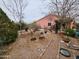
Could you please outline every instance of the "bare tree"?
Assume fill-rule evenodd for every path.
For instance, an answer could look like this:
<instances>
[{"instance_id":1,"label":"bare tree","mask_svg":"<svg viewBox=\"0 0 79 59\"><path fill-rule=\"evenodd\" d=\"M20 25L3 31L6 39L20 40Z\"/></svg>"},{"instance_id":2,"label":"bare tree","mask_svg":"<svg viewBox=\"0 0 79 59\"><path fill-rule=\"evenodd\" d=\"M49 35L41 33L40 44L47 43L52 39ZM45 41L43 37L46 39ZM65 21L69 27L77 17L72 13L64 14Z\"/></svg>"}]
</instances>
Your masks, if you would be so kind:
<instances>
[{"instance_id":1,"label":"bare tree","mask_svg":"<svg viewBox=\"0 0 79 59\"><path fill-rule=\"evenodd\" d=\"M52 13L58 15L58 16L62 16L64 18L65 17L69 17L74 18L78 16L79 14L78 12L79 8L78 9L79 5L79 1L77 0L53 0L55 1L51 0L51 3L50 4L52 5L52 9L49 11L52 11Z\"/></svg>"},{"instance_id":2,"label":"bare tree","mask_svg":"<svg viewBox=\"0 0 79 59\"><path fill-rule=\"evenodd\" d=\"M24 17L24 11L28 3L27 4L27 0L7 0L9 1L2 0L3 3L7 10L8 10L15 20L17 20L21 21ZM8 2L8 3L7 4L7 2Z\"/></svg>"},{"instance_id":3,"label":"bare tree","mask_svg":"<svg viewBox=\"0 0 79 59\"><path fill-rule=\"evenodd\" d=\"M24 17L24 11L27 6L28 5L27 0L7 0L9 1L2 0L2 1L4 5L8 11L9 13L10 11L10 13L13 17L16 22L16 20L19 21L20 29L21 30L22 23L21 25L21 23ZM7 2L8 2L8 3L7 4Z\"/></svg>"},{"instance_id":4,"label":"bare tree","mask_svg":"<svg viewBox=\"0 0 79 59\"><path fill-rule=\"evenodd\" d=\"M74 20L78 18L79 14L78 10L79 12L79 0L51 0L50 6L48 6L52 9L50 9L51 13L57 15L61 17L59 18L61 23L61 27L64 25L62 24L66 24L64 26L67 24L65 23L72 19L74 19Z\"/></svg>"},{"instance_id":5,"label":"bare tree","mask_svg":"<svg viewBox=\"0 0 79 59\"><path fill-rule=\"evenodd\" d=\"M47 8L48 6L50 13L56 15L60 17L58 18L61 23L60 22L61 27L64 26L66 26L67 22L69 22L69 21L74 19L74 20L78 18L79 14L78 10L79 12L79 0L49 0L52 1L48 4ZM63 24L64 24L64 25L63 26Z\"/></svg>"}]
</instances>

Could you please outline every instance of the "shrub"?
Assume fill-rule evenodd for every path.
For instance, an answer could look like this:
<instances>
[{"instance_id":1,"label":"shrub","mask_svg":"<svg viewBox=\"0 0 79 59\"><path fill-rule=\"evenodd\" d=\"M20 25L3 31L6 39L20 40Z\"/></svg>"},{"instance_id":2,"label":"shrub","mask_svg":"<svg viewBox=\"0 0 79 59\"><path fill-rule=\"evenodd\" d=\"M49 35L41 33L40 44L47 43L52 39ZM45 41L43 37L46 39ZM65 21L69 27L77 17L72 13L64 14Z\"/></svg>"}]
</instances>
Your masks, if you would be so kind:
<instances>
[{"instance_id":1,"label":"shrub","mask_svg":"<svg viewBox=\"0 0 79 59\"><path fill-rule=\"evenodd\" d=\"M0 29L0 39L1 43L0 41L1 45L5 45L13 42L16 41L17 35L18 35L17 30L16 28L15 30L15 26L13 26L14 28L9 27L8 29L8 27L4 28L4 27ZM10 26L12 26L11 24Z\"/></svg>"},{"instance_id":2,"label":"shrub","mask_svg":"<svg viewBox=\"0 0 79 59\"><path fill-rule=\"evenodd\" d=\"M6 14L1 10L3 9L0 9L0 45L6 45L11 43L15 41L16 41L17 35L18 35L17 31L18 31L16 24L8 18Z\"/></svg>"},{"instance_id":3,"label":"shrub","mask_svg":"<svg viewBox=\"0 0 79 59\"><path fill-rule=\"evenodd\" d=\"M75 36L75 31L72 29L66 29L65 31L65 35L73 37Z\"/></svg>"},{"instance_id":4,"label":"shrub","mask_svg":"<svg viewBox=\"0 0 79 59\"><path fill-rule=\"evenodd\" d=\"M26 23L22 20L20 20L20 21L16 23L16 25L18 28L18 30L24 30L27 26L28 28L28 24Z\"/></svg>"}]
</instances>

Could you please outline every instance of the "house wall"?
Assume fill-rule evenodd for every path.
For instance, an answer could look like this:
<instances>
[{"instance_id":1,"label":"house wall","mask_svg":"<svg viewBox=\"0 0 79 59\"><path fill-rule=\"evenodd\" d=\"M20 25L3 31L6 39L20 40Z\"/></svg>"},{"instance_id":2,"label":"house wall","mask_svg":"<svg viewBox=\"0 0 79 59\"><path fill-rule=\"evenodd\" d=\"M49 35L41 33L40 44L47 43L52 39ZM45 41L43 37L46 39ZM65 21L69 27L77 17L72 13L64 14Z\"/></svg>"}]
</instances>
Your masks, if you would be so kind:
<instances>
[{"instance_id":1,"label":"house wall","mask_svg":"<svg viewBox=\"0 0 79 59\"><path fill-rule=\"evenodd\" d=\"M52 15L49 15L41 19L36 22L37 26L40 26L42 28L47 28L48 27L48 23L51 22L51 25L54 25L55 24L55 20L57 20L57 17Z\"/></svg>"},{"instance_id":2,"label":"house wall","mask_svg":"<svg viewBox=\"0 0 79 59\"><path fill-rule=\"evenodd\" d=\"M70 25L72 25L70 27L71 29L75 28L75 22L73 20Z\"/></svg>"},{"instance_id":3,"label":"house wall","mask_svg":"<svg viewBox=\"0 0 79 59\"><path fill-rule=\"evenodd\" d=\"M68 26L66 27L72 29L76 27L75 21L73 21L69 22L66 26Z\"/></svg>"}]
</instances>

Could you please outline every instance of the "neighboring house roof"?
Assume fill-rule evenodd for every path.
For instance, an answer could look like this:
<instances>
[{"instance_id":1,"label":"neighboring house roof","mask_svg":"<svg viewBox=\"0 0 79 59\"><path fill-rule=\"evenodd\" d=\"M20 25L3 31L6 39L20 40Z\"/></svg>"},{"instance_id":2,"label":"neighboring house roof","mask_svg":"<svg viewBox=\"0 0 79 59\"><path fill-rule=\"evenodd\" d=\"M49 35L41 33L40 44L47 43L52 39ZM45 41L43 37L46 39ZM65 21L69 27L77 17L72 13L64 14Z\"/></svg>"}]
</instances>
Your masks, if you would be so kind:
<instances>
[{"instance_id":1,"label":"neighboring house roof","mask_svg":"<svg viewBox=\"0 0 79 59\"><path fill-rule=\"evenodd\" d=\"M37 22L43 20L45 19L43 18L46 18L51 17L49 18L54 17L59 18L57 17L59 16L50 14L48 15L47 15L40 19L34 22Z\"/></svg>"},{"instance_id":2,"label":"neighboring house roof","mask_svg":"<svg viewBox=\"0 0 79 59\"><path fill-rule=\"evenodd\" d=\"M44 28L49 27L49 25L47 24L51 23L51 25L54 25L56 20L58 20L58 17L55 15L50 14L40 19L35 22L37 26L41 26L39 27Z\"/></svg>"}]
</instances>

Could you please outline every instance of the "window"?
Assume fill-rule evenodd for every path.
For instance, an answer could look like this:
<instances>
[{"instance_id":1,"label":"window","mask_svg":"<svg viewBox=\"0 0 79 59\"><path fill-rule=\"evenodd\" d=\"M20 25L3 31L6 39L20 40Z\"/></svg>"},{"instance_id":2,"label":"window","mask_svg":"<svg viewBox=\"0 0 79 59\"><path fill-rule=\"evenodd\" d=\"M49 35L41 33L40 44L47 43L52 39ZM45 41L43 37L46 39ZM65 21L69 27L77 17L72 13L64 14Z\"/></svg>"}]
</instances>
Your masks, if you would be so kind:
<instances>
[{"instance_id":1,"label":"window","mask_svg":"<svg viewBox=\"0 0 79 59\"><path fill-rule=\"evenodd\" d=\"M51 26L51 23L48 23L48 26Z\"/></svg>"}]
</instances>

